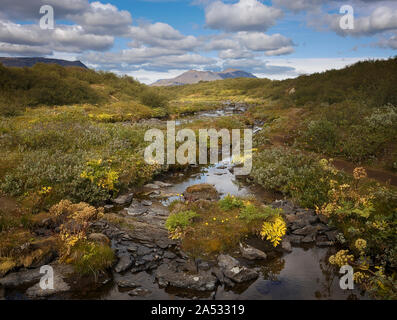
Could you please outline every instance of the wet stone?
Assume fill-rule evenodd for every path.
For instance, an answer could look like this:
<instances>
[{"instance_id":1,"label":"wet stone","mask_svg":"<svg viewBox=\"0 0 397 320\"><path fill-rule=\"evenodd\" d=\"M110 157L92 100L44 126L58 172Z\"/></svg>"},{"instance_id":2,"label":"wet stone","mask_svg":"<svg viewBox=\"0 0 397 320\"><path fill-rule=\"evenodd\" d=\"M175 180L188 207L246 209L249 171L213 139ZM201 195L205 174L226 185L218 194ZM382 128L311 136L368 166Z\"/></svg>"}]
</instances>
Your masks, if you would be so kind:
<instances>
[{"instance_id":1,"label":"wet stone","mask_svg":"<svg viewBox=\"0 0 397 320\"><path fill-rule=\"evenodd\" d=\"M116 266L115 267L115 272L119 273L123 272L127 270L131 267L133 263L132 259L130 255L122 255L119 260Z\"/></svg>"},{"instance_id":2,"label":"wet stone","mask_svg":"<svg viewBox=\"0 0 397 320\"><path fill-rule=\"evenodd\" d=\"M143 288L137 288L127 293L131 296L145 296L151 293L151 291Z\"/></svg>"},{"instance_id":3,"label":"wet stone","mask_svg":"<svg viewBox=\"0 0 397 320\"><path fill-rule=\"evenodd\" d=\"M130 279L126 278L124 279L120 279L116 280L116 284L117 284L119 288L124 288L122 289L130 288L134 288L138 287L138 285Z\"/></svg>"}]
</instances>

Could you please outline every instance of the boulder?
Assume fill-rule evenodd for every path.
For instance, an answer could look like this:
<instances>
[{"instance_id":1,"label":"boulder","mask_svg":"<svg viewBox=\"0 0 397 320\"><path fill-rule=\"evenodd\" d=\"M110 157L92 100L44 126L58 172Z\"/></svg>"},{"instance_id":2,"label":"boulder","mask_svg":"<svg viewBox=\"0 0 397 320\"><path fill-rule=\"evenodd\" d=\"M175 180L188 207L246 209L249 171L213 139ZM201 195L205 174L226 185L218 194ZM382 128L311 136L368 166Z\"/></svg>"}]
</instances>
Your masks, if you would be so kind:
<instances>
[{"instance_id":1,"label":"boulder","mask_svg":"<svg viewBox=\"0 0 397 320\"><path fill-rule=\"evenodd\" d=\"M230 269L234 267L239 265L239 261L236 259L228 255L227 255L222 254L218 256L218 264L220 268L225 269Z\"/></svg>"},{"instance_id":2,"label":"boulder","mask_svg":"<svg viewBox=\"0 0 397 320\"><path fill-rule=\"evenodd\" d=\"M135 216L143 215L149 211L149 207L142 204L142 203L135 201L133 201L129 207L124 209L127 211L128 215Z\"/></svg>"},{"instance_id":3,"label":"boulder","mask_svg":"<svg viewBox=\"0 0 397 320\"><path fill-rule=\"evenodd\" d=\"M133 198L133 193L128 193L130 194L121 195L117 197L118 198L112 200L113 203L120 205L125 205L130 204Z\"/></svg>"},{"instance_id":4,"label":"boulder","mask_svg":"<svg viewBox=\"0 0 397 320\"><path fill-rule=\"evenodd\" d=\"M51 296L52 295L70 291L70 286L65 282L61 275L54 273L54 288L52 289L42 289L40 285L40 283L38 283L31 287L27 289L26 294L29 298L43 298Z\"/></svg>"},{"instance_id":5,"label":"boulder","mask_svg":"<svg viewBox=\"0 0 397 320\"><path fill-rule=\"evenodd\" d=\"M257 272L239 264L238 260L228 255L219 255L218 258L218 264L226 277L234 281L234 282L241 283L249 281L254 280L259 276L258 272Z\"/></svg>"},{"instance_id":6,"label":"boulder","mask_svg":"<svg viewBox=\"0 0 397 320\"><path fill-rule=\"evenodd\" d=\"M224 271L225 276L234 281L234 282L241 283L257 279L259 275L255 270L253 270L249 269L244 266L236 266L232 268L224 270L223 273Z\"/></svg>"},{"instance_id":7,"label":"boulder","mask_svg":"<svg viewBox=\"0 0 397 320\"><path fill-rule=\"evenodd\" d=\"M209 184L197 184L199 185L194 185L187 188L183 194L185 199L189 201L205 200L214 201L219 200L220 197L218 192L214 186Z\"/></svg>"},{"instance_id":8,"label":"boulder","mask_svg":"<svg viewBox=\"0 0 397 320\"><path fill-rule=\"evenodd\" d=\"M246 244L244 245L240 243L240 251L243 257L249 260L262 260L267 258L266 254L264 252Z\"/></svg>"},{"instance_id":9,"label":"boulder","mask_svg":"<svg viewBox=\"0 0 397 320\"><path fill-rule=\"evenodd\" d=\"M21 286L35 283L39 281L43 275L43 274L40 273L40 268L36 268L36 269L25 270L17 272L11 273L3 278L0 278L0 286L4 287L5 288L12 288Z\"/></svg>"},{"instance_id":10,"label":"boulder","mask_svg":"<svg viewBox=\"0 0 397 320\"><path fill-rule=\"evenodd\" d=\"M70 286L65 280L69 278L73 275L74 271L73 267L69 265L55 265L53 270L54 280L54 289L42 289L39 282L43 274L40 274L40 277L35 285L27 289L26 294L30 298L34 299L41 298L45 298L57 294L69 291L70 290Z\"/></svg>"},{"instance_id":11,"label":"boulder","mask_svg":"<svg viewBox=\"0 0 397 320\"><path fill-rule=\"evenodd\" d=\"M196 274L191 274L180 271L176 271L173 267L167 264L162 264L156 271L156 278L161 286L165 287L170 286L177 288L187 289L199 291L211 291L215 290L216 286L217 278L213 276L210 272L201 271Z\"/></svg>"}]
</instances>

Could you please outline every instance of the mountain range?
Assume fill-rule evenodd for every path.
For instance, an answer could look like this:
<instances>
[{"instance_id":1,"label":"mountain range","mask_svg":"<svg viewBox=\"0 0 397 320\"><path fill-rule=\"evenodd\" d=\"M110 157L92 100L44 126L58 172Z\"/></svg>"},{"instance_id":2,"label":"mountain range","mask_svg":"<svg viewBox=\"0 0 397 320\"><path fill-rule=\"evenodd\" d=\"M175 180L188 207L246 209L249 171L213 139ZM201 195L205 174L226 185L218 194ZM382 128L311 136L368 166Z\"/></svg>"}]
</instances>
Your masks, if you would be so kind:
<instances>
[{"instance_id":1,"label":"mountain range","mask_svg":"<svg viewBox=\"0 0 397 320\"><path fill-rule=\"evenodd\" d=\"M236 78L257 78L252 74L241 70L233 69L228 69L221 72L203 71L190 70L172 79L168 79L160 80L152 84L152 86L173 86L191 84L199 83L201 81L213 81L225 79Z\"/></svg>"},{"instance_id":2,"label":"mountain range","mask_svg":"<svg viewBox=\"0 0 397 320\"><path fill-rule=\"evenodd\" d=\"M56 59L51 59L39 57L0 57L0 63L7 67L31 67L38 63L55 64L66 67L79 67L87 69L87 67L80 61L71 61Z\"/></svg>"}]
</instances>

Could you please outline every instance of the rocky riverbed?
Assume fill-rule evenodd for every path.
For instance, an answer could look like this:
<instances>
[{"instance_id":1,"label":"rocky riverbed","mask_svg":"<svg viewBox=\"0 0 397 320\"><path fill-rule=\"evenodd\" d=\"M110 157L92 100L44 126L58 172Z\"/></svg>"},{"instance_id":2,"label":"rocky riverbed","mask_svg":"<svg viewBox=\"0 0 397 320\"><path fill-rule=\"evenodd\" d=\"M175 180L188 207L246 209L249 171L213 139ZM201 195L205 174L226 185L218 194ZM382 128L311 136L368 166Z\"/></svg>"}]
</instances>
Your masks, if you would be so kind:
<instances>
[{"instance_id":1,"label":"rocky riverbed","mask_svg":"<svg viewBox=\"0 0 397 320\"><path fill-rule=\"evenodd\" d=\"M54 290L41 290L38 283L41 277L39 268L24 270L10 274L0 280L3 296L8 299L39 299L48 298L65 299L69 298L88 299L161 299L178 298L201 299L251 299L294 298L302 299L321 298L360 298L360 292L344 291L338 287L338 275L327 263L328 256L333 252L338 232L326 225L326 221L310 210L295 207L291 202L283 200L272 201L271 205L283 209L283 214L288 225L288 234L276 250L260 239L252 238L243 243L231 254L218 256L208 261L190 259L180 248L178 241L169 239L164 224L169 214L167 205L188 187L197 183L213 183L221 177L222 183L215 183L221 196L232 194L239 196L255 195L263 197L257 188L238 181L231 172L229 163L221 163L217 165L203 169L196 168L182 176L178 175L165 177L165 181L157 181L145 186L139 194L128 193L115 199L113 204L106 207L107 216L117 219L117 223L111 223L112 219L101 220L92 224L90 239L97 241L109 241L118 259L112 270L96 279L86 279L76 278L69 266L54 264L55 282ZM199 196L192 200L200 200Z\"/></svg>"},{"instance_id":2,"label":"rocky riverbed","mask_svg":"<svg viewBox=\"0 0 397 320\"><path fill-rule=\"evenodd\" d=\"M335 252L338 232L327 225L327 221L312 210L297 207L277 194L270 193L236 177L230 160L226 159L216 165L201 168L194 166L186 171L163 176L138 191L132 190L120 196L105 206L106 218L91 224L89 238L94 241L110 243L118 260L109 272L98 277L77 277L70 266L44 261L54 267L55 285L53 290L42 290L38 284L42 276L39 268L23 269L0 278L0 299L179 299L353 299L366 297L357 290L347 291L339 289L339 275L333 267L328 264L328 257ZM174 200L180 199L182 193L190 202L202 199L210 201L228 194L242 197L253 196L263 202L282 209L288 228L288 234L276 250L258 238L247 239L236 248L234 252L219 255L207 261L191 258L182 250L178 241L170 239L164 225L169 213L168 205ZM212 192L197 195L189 194L189 187L203 183L213 185ZM237 112L235 106L226 105L224 113L244 112L244 105Z\"/></svg>"}]
</instances>

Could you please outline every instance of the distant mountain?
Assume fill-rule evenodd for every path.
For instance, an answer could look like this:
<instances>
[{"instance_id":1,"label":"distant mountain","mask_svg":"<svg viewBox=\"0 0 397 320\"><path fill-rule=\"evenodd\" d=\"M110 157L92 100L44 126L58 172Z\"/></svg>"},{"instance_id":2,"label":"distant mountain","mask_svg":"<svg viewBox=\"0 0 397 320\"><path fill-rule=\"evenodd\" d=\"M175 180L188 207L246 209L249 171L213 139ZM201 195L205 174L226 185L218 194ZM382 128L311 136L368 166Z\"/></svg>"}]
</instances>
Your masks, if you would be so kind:
<instances>
[{"instance_id":1,"label":"distant mountain","mask_svg":"<svg viewBox=\"0 0 397 320\"><path fill-rule=\"evenodd\" d=\"M88 69L81 61L71 61L56 59L52 59L37 57L0 57L0 63L7 67L31 67L38 63L55 64L66 67L79 67L83 68Z\"/></svg>"},{"instance_id":2,"label":"distant mountain","mask_svg":"<svg viewBox=\"0 0 397 320\"><path fill-rule=\"evenodd\" d=\"M191 70L184 73L173 79L160 80L152 84L152 86L173 86L191 84L199 83L201 81L213 81L225 79L236 78L257 78L253 74L243 71L235 69L228 69L221 72L201 71Z\"/></svg>"}]
</instances>

